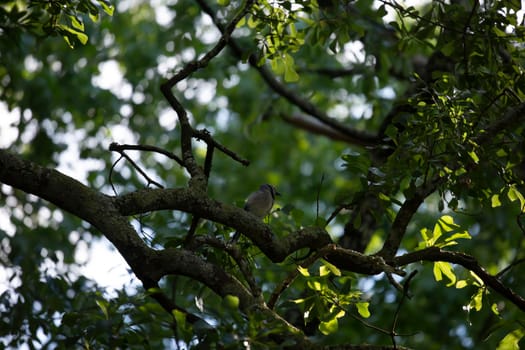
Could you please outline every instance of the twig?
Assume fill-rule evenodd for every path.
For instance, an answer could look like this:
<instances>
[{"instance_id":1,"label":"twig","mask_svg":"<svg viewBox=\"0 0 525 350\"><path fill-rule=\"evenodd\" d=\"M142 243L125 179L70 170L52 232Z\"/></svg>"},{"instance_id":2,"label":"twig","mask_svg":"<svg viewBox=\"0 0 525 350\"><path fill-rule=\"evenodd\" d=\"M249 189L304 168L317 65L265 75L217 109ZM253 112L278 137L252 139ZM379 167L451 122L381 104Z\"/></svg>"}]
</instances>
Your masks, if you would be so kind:
<instances>
[{"instance_id":1,"label":"twig","mask_svg":"<svg viewBox=\"0 0 525 350\"><path fill-rule=\"evenodd\" d=\"M403 304L405 299L408 298L410 299L409 288L410 283L413 278L414 278L418 271L414 269L409 275L406 279L402 288L402 294L401 299L397 307L394 317L390 334L391 335L392 343L395 349L396 345L395 336L397 335L396 331L398 318Z\"/></svg>"},{"instance_id":2,"label":"twig","mask_svg":"<svg viewBox=\"0 0 525 350\"><path fill-rule=\"evenodd\" d=\"M204 141L209 147L213 146L234 160L240 163L245 166L248 166L251 162L237 155L237 154L221 144L214 139L207 130L203 129L204 130L193 130L193 134L196 139Z\"/></svg>"},{"instance_id":3,"label":"twig","mask_svg":"<svg viewBox=\"0 0 525 350\"><path fill-rule=\"evenodd\" d=\"M206 177L194 158L192 147L192 137L194 137L195 131L192 127L189 121L186 110L172 92L172 88L180 81L184 79L197 70L207 66L210 61L222 51L230 39L230 36L237 24L248 12L255 0L247 0L244 5L233 18L226 27L216 45L201 58L196 61L188 63L185 67L165 82L161 84L161 91L168 102L178 115L181 128L181 146L183 158L182 158L184 166L188 171L192 178L189 186L197 182L203 188L206 183Z\"/></svg>"},{"instance_id":4,"label":"twig","mask_svg":"<svg viewBox=\"0 0 525 350\"><path fill-rule=\"evenodd\" d=\"M204 319L191 313L177 305L169 298L165 294L160 288L157 283L151 283L149 284L144 284L144 287L149 296L156 300L162 308L170 314L175 310L176 310L186 315L186 321L192 324L199 322L204 322L204 324L208 325L210 329L214 328Z\"/></svg>"},{"instance_id":5,"label":"twig","mask_svg":"<svg viewBox=\"0 0 525 350\"><path fill-rule=\"evenodd\" d=\"M318 224L319 216L319 207L320 195L322 187L324 180L324 172L321 177L321 180L318 188L316 200L316 224Z\"/></svg>"},{"instance_id":6,"label":"twig","mask_svg":"<svg viewBox=\"0 0 525 350\"><path fill-rule=\"evenodd\" d=\"M130 150L147 151L158 153L176 161L179 165L183 166L182 160L175 154L159 147L154 146L150 145L137 145L119 144L114 142L109 145L109 150L119 152L126 150Z\"/></svg>"},{"instance_id":7,"label":"twig","mask_svg":"<svg viewBox=\"0 0 525 350\"><path fill-rule=\"evenodd\" d=\"M243 252L235 245L228 244L223 241L211 236L199 236L195 238L194 243L197 245L204 245L204 244L218 248L227 253L233 258L238 266L252 293L254 297L255 296L261 295L261 290L260 286L256 283L255 279L250 269L250 265L245 257L246 254Z\"/></svg>"},{"instance_id":8,"label":"twig","mask_svg":"<svg viewBox=\"0 0 525 350\"><path fill-rule=\"evenodd\" d=\"M269 309L273 310L280 296L290 285L296 278L299 274L299 269L295 269L290 272L286 278L275 288L270 297L267 304ZM324 247L320 249L313 255L299 265L304 268L308 267L320 258L328 254L336 246L333 244L329 244Z\"/></svg>"},{"instance_id":9,"label":"twig","mask_svg":"<svg viewBox=\"0 0 525 350\"><path fill-rule=\"evenodd\" d=\"M125 158L148 182L148 184L150 183L155 185L160 188L164 188L164 186L152 179L132 160L124 151L124 150L116 148L112 148L113 142L110 146L110 150L118 152L121 156Z\"/></svg>"}]
</instances>

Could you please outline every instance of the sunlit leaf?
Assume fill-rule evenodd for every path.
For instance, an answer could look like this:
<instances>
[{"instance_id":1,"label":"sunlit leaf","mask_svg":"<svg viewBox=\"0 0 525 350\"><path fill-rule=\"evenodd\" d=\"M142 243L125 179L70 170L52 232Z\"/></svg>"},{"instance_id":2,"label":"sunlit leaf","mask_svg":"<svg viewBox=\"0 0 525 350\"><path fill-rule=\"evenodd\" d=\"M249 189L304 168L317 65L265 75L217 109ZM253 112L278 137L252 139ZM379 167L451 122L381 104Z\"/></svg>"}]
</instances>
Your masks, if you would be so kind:
<instances>
[{"instance_id":1,"label":"sunlit leaf","mask_svg":"<svg viewBox=\"0 0 525 350\"><path fill-rule=\"evenodd\" d=\"M476 164L479 163L479 158L475 152L473 151L469 152L468 153L471 158Z\"/></svg>"},{"instance_id":2,"label":"sunlit leaf","mask_svg":"<svg viewBox=\"0 0 525 350\"><path fill-rule=\"evenodd\" d=\"M309 281L311 280L307 281L307 285L308 285L310 289L317 291L321 291L323 288L320 282L318 281Z\"/></svg>"},{"instance_id":3,"label":"sunlit leaf","mask_svg":"<svg viewBox=\"0 0 525 350\"><path fill-rule=\"evenodd\" d=\"M470 308L476 310L476 311L480 311L482 308L483 304L483 300L484 288L478 288L476 293L473 295L469 304Z\"/></svg>"},{"instance_id":4,"label":"sunlit leaf","mask_svg":"<svg viewBox=\"0 0 525 350\"><path fill-rule=\"evenodd\" d=\"M509 187L507 194L508 197L511 202L518 200L519 200L520 204L520 207L522 211L525 211L525 198L522 193L518 191L515 185L513 185Z\"/></svg>"},{"instance_id":5,"label":"sunlit leaf","mask_svg":"<svg viewBox=\"0 0 525 350\"><path fill-rule=\"evenodd\" d=\"M501 206L501 203L499 198L499 194L493 194L491 198L491 205L493 208Z\"/></svg>"},{"instance_id":6,"label":"sunlit leaf","mask_svg":"<svg viewBox=\"0 0 525 350\"><path fill-rule=\"evenodd\" d=\"M470 239L473 237L466 231L461 231L463 232L458 232L445 239L445 242L456 241L454 240L461 239Z\"/></svg>"},{"instance_id":7,"label":"sunlit leaf","mask_svg":"<svg viewBox=\"0 0 525 350\"><path fill-rule=\"evenodd\" d=\"M68 16L70 17L73 28L77 29L83 32L84 30L84 26L83 22L79 21L75 16Z\"/></svg>"},{"instance_id":8,"label":"sunlit leaf","mask_svg":"<svg viewBox=\"0 0 525 350\"><path fill-rule=\"evenodd\" d=\"M369 309L369 302L361 302L355 304L359 314L364 318L367 318L371 316Z\"/></svg>"},{"instance_id":9,"label":"sunlit leaf","mask_svg":"<svg viewBox=\"0 0 525 350\"><path fill-rule=\"evenodd\" d=\"M436 281L440 281L443 279L443 275L445 275L450 281L450 283L446 286L451 286L455 284L456 282L456 277L451 264L447 262L436 262L435 261L433 270Z\"/></svg>"},{"instance_id":10,"label":"sunlit leaf","mask_svg":"<svg viewBox=\"0 0 525 350\"><path fill-rule=\"evenodd\" d=\"M326 322L321 322L319 326L319 330L325 335L328 335L337 332L338 328L338 322L337 318L334 318Z\"/></svg>"},{"instance_id":11,"label":"sunlit leaf","mask_svg":"<svg viewBox=\"0 0 525 350\"><path fill-rule=\"evenodd\" d=\"M501 340L496 349L497 350L519 350L520 348L519 341L523 338L525 334L525 330L523 328L519 328L509 333Z\"/></svg>"},{"instance_id":12,"label":"sunlit leaf","mask_svg":"<svg viewBox=\"0 0 525 350\"><path fill-rule=\"evenodd\" d=\"M104 0L98 0L98 2L102 7L105 13L109 15L109 16L113 16L114 10L114 6L112 5L108 2Z\"/></svg>"},{"instance_id":13,"label":"sunlit leaf","mask_svg":"<svg viewBox=\"0 0 525 350\"><path fill-rule=\"evenodd\" d=\"M297 268L300 274L306 277L310 276L309 272L307 268L303 268L302 266L297 266Z\"/></svg>"},{"instance_id":14,"label":"sunlit leaf","mask_svg":"<svg viewBox=\"0 0 525 350\"><path fill-rule=\"evenodd\" d=\"M468 286L468 284L466 280L458 280L456 283L456 287L457 289L461 289L467 286Z\"/></svg>"},{"instance_id":15,"label":"sunlit leaf","mask_svg":"<svg viewBox=\"0 0 525 350\"><path fill-rule=\"evenodd\" d=\"M342 274L340 270L334 265L324 260L322 261L323 265L320 267L323 267L329 271L336 276L341 276Z\"/></svg>"}]
</instances>

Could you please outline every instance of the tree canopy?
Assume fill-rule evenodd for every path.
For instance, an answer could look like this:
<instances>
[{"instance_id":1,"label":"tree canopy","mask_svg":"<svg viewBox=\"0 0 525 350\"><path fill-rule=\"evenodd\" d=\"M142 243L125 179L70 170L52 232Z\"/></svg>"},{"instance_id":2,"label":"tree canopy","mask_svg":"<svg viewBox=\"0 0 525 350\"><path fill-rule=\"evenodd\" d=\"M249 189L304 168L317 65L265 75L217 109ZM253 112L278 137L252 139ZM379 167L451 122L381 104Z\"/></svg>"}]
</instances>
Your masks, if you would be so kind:
<instances>
[{"instance_id":1,"label":"tree canopy","mask_svg":"<svg viewBox=\"0 0 525 350\"><path fill-rule=\"evenodd\" d=\"M413 6L395 0L157 1L4 1L0 6L0 101L4 115L0 115L0 345L9 348L142 348L460 349L519 349L525 332L525 156L525 52L524 13L519 1L427 1ZM101 238L108 241L127 262L135 288L123 288L112 294L79 272L79 252ZM243 200L265 182L276 186L280 193L272 212L264 221L243 210ZM243 234L238 242L229 241L235 230Z\"/></svg>"}]
</instances>

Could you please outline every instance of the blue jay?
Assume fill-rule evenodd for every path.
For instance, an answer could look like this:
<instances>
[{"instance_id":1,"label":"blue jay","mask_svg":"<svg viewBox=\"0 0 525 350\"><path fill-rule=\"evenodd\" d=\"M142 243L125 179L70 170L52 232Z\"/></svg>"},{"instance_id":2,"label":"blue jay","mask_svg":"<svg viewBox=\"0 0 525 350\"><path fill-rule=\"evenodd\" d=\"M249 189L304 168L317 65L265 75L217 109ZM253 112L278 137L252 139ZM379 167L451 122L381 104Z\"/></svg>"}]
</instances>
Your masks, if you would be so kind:
<instances>
[{"instance_id":1,"label":"blue jay","mask_svg":"<svg viewBox=\"0 0 525 350\"><path fill-rule=\"evenodd\" d=\"M258 190L250 194L247 198L243 209L262 219L269 214L273 206L276 195L281 195L276 190L274 186L266 184L260 186ZM235 232L235 233L230 242L231 243L236 242L240 236L240 232Z\"/></svg>"}]
</instances>

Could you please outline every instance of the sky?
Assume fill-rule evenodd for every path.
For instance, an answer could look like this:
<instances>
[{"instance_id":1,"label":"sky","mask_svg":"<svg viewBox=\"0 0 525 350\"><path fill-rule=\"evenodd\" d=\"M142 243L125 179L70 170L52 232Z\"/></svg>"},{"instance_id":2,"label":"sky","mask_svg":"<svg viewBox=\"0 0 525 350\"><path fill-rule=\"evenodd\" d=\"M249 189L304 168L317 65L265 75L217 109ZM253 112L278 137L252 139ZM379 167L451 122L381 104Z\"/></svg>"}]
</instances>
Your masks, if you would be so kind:
<instances>
[{"instance_id":1,"label":"sky","mask_svg":"<svg viewBox=\"0 0 525 350\"><path fill-rule=\"evenodd\" d=\"M75 257L86 264L79 268L78 273L96 281L100 286L105 288L110 295L116 290L130 285L130 277L127 264L118 252L112 248L108 240L104 238L93 238L91 249L84 245L77 246ZM77 140L81 135L74 133L66 136L66 143L70 146L65 153L60 156L60 164L58 170L85 183L88 170L98 165L91 162L79 160L79 150L77 146ZM20 117L20 110L9 111L4 103L0 102L0 148L8 148L19 134L16 126ZM0 294L10 287L18 285L16 280L9 282L14 270L0 265ZM1 204L5 200L0 197L0 229L12 236L16 233L16 228L10 224L9 216ZM111 134L119 143L132 142L129 130L116 126Z\"/></svg>"}]
</instances>

